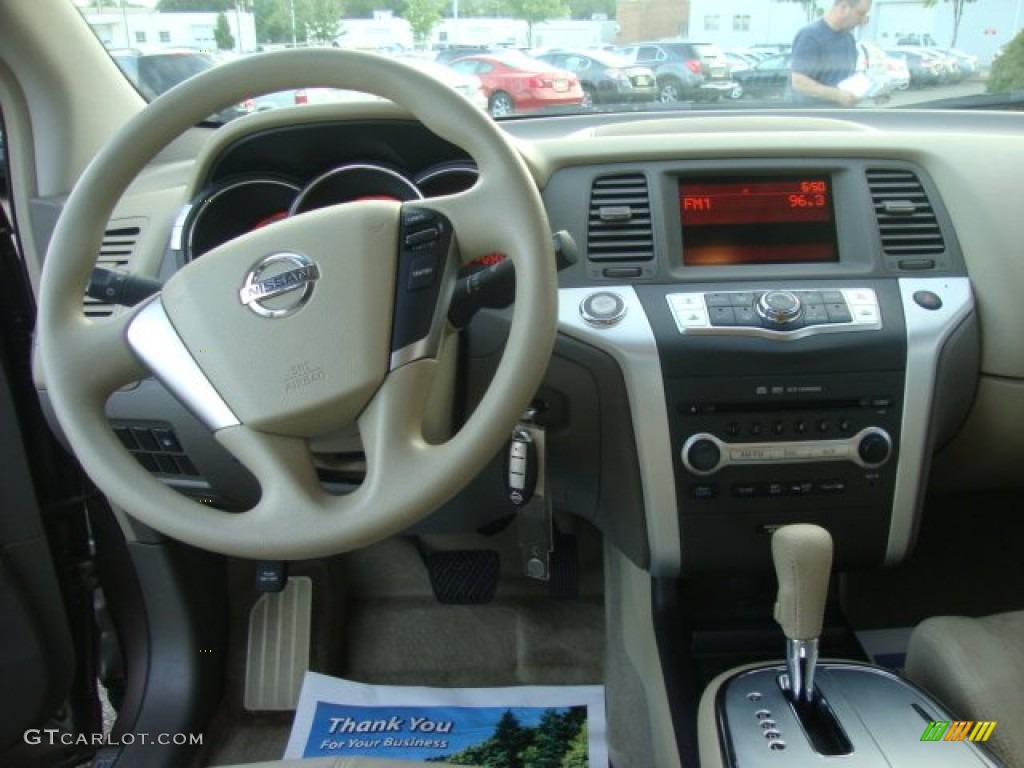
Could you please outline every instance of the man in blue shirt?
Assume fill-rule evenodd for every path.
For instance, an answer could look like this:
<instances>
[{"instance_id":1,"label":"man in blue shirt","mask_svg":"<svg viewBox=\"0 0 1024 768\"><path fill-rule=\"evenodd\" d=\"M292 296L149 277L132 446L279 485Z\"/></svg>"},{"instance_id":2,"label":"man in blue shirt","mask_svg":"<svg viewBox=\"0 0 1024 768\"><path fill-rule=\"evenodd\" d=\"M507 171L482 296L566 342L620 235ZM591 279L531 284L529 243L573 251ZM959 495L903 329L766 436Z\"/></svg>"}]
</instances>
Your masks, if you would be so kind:
<instances>
[{"instance_id":1,"label":"man in blue shirt","mask_svg":"<svg viewBox=\"0 0 1024 768\"><path fill-rule=\"evenodd\" d=\"M838 88L838 84L855 73L857 58L856 42L851 30L866 23L872 6L872 0L836 0L819 20L801 29L794 39L791 56L791 82L794 102L802 103L835 103L844 106L854 106L859 99L854 94Z\"/></svg>"}]
</instances>

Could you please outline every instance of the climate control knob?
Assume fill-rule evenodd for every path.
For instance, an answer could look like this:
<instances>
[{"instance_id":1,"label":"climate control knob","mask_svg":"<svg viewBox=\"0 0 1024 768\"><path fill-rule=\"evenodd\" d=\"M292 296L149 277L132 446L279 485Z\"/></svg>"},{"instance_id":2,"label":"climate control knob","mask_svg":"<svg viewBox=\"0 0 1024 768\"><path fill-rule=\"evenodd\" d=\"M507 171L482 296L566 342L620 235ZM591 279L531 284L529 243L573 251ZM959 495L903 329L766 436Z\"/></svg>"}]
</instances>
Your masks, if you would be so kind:
<instances>
[{"instance_id":1,"label":"climate control knob","mask_svg":"<svg viewBox=\"0 0 1024 768\"><path fill-rule=\"evenodd\" d=\"M696 474L703 475L713 473L721 463L722 455L719 443L707 435L694 435L685 442L681 454L683 462L687 469Z\"/></svg>"},{"instance_id":2,"label":"climate control knob","mask_svg":"<svg viewBox=\"0 0 1024 768\"><path fill-rule=\"evenodd\" d=\"M871 468L879 467L886 463L892 454L892 444L889 435L883 430L876 428L870 428L862 434L857 445L857 455L864 466Z\"/></svg>"},{"instance_id":3,"label":"climate control knob","mask_svg":"<svg viewBox=\"0 0 1024 768\"><path fill-rule=\"evenodd\" d=\"M800 315L802 308L800 300L794 293L784 290L771 290L761 295L757 302L756 307L758 314L765 320L773 324L783 325L796 321Z\"/></svg>"}]
</instances>

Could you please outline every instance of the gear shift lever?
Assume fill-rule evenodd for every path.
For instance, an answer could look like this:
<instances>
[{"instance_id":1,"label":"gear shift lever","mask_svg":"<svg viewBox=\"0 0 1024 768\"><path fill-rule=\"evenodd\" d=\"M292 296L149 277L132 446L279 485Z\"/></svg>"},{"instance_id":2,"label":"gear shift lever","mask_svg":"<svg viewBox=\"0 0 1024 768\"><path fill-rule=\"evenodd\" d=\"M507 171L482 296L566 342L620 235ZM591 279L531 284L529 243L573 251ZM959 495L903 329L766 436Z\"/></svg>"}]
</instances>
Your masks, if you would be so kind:
<instances>
[{"instance_id":1,"label":"gear shift lever","mask_svg":"<svg viewBox=\"0 0 1024 768\"><path fill-rule=\"evenodd\" d=\"M807 524L793 524L778 529L772 536L772 554L779 585L777 600L774 609L774 618L780 624L787 639L788 692L793 702L805 701L810 702L814 700L814 675L818 652L818 639L821 633L832 559L833 546L830 534L819 526Z\"/></svg>"}]
</instances>

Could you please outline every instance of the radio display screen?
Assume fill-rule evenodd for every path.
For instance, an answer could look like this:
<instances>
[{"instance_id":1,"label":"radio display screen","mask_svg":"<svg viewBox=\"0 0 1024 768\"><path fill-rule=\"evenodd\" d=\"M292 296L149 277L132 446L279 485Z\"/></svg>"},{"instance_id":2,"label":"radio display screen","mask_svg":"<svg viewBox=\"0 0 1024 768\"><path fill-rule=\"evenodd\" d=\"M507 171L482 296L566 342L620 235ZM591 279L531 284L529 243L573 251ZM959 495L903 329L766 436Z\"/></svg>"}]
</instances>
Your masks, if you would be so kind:
<instances>
[{"instance_id":1,"label":"radio display screen","mask_svg":"<svg viewBox=\"0 0 1024 768\"><path fill-rule=\"evenodd\" d=\"M830 177L818 176L744 178L680 179L678 196L682 226L683 264L689 266L716 266L823 263L839 261Z\"/></svg>"}]
</instances>

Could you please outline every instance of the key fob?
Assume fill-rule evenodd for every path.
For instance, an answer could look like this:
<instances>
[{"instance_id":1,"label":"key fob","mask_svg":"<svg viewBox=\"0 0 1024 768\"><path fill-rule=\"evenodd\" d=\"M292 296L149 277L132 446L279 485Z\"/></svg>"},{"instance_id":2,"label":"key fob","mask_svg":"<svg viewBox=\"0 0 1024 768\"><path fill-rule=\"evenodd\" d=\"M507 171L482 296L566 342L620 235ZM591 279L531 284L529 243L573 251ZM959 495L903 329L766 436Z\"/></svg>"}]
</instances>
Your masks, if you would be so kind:
<instances>
[{"instance_id":1,"label":"key fob","mask_svg":"<svg viewBox=\"0 0 1024 768\"><path fill-rule=\"evenodd\" d=\"M538 471L538 460L537 447L529 431L522 428L516 428L506 450L505 473L506 494L509 500L515 507L523 507L533 496L536 488Z\"/></svg>"}]
</instances>

